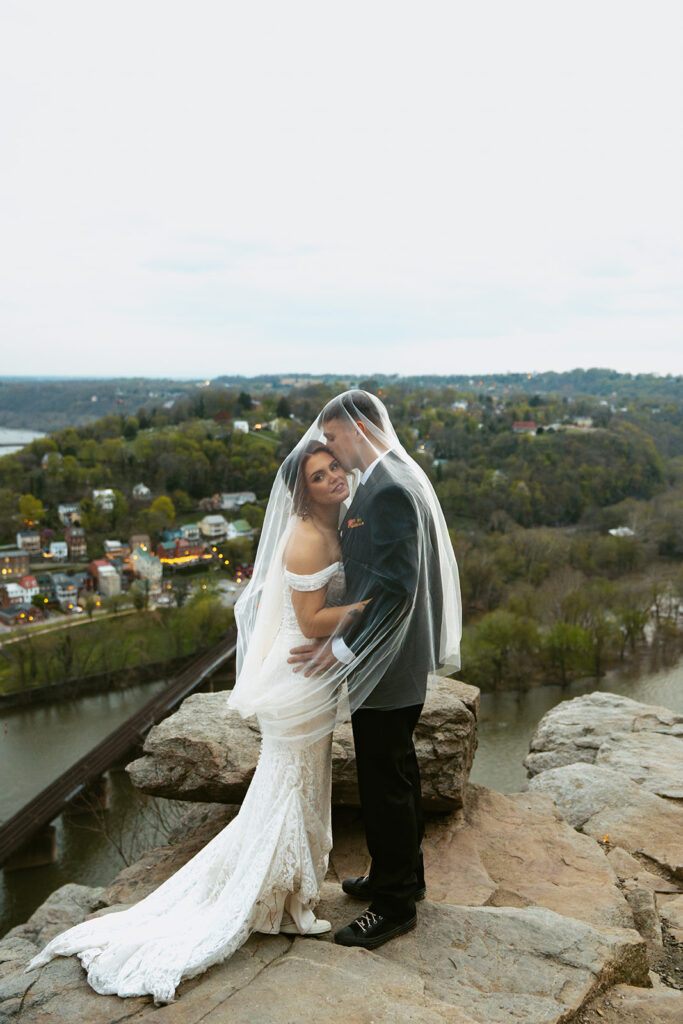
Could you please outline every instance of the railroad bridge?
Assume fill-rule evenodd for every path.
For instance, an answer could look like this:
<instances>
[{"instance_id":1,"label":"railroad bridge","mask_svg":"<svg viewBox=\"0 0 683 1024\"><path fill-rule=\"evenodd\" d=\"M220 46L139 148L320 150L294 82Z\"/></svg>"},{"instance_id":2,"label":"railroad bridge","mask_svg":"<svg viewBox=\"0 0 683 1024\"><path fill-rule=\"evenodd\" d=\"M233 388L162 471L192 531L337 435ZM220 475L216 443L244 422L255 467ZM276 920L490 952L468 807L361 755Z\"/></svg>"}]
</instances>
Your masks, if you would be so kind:
<instances>
[{"instance_id":1,"label":"railroad bridge","mask_svg":"<svg viewBox=\"0 0 683 1024\"><path fill-rule=\"evenodd\" d=\"M51 822L64 810L83 810L104 799L103 775L109 769L130 759L131 753L141 745L148 730L170 714L186 696L195 691L222 665L235 656L235 638L233 633L193 661L160 693L156 695L0 826L0 865L4 870L50 863L57 859L56 831Z\"/></svg>"}]
</instances>

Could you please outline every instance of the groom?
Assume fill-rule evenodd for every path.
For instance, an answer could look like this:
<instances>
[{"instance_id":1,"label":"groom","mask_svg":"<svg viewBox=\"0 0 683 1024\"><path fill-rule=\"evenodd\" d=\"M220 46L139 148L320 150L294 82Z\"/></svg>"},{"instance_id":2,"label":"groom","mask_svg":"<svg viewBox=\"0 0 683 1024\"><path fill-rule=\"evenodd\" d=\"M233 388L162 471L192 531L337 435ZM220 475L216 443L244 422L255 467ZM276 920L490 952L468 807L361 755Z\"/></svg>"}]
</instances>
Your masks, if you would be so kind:
<instances>
[{"instance_id":1,"label":"groom","mask_svg":"<svg viewBox=\"0 0 683 1024\"><path fill-rule=\"evenodd\" d=\"M390 450L391 438L381 430L380 406L366 392L351 390L326 405L319 420L329 447L345 469L361 471L360 483L339 531L347 588L347 601L371 599L365 611L348 631L321 650L318 643L294 649L290 661L313 661L319 669L335 659L349 665L349 690L353 692L353 663L370 637L398 632L410 616L404 638L352 719L362 817L372 862L369 876L344 880L342 888L348 895L370 902L367 910L335 934L337 944L374 948L416 926L416 901L423 899L426 891L420 846L424 832L419 771L412 736L424 704L428 671L434 667L433 637L440 634L441 610L439 565L432 517L409 465Z\"/></svg>"}]
</instances>

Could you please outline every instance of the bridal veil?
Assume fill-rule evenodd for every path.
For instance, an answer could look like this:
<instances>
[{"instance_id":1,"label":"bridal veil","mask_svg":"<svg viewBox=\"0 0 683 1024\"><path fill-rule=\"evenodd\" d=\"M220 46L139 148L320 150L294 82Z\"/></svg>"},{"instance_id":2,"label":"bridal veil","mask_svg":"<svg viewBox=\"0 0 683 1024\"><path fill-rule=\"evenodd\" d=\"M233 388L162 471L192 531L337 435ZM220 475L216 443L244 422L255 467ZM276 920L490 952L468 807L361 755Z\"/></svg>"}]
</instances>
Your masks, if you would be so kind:
<instances>
[{"instance_id":1,"label":"bridal veil","mask_svg":"<svg viewBox=\"0 0 683 1024\"><path fill-rule=\"evenodd\" d=\"M280 467L271 492L251 579L234 607L238 630L236 683L227 703L246 717L257 714L263 734L306 745L331 731L339 717L364 705L389 709L417 703L416 688L431 670L447 676L460 666L461 606L458 571L443 513L429 479L400 443L382 401L365 391L351 389L330 401ZM265 673L262 668L277 636L283 613L285 549L297 515L305 515L305 482L301 477L302 456L316 442L327 445L346 471L352 493L340 510L340 536L348 602L367 601L364 612L344 624L325 646L322 653L334 652L335 658L323 658L311 674L299 673L300 686L292 687L291 673Z\"/></svg>"}]
</instances>

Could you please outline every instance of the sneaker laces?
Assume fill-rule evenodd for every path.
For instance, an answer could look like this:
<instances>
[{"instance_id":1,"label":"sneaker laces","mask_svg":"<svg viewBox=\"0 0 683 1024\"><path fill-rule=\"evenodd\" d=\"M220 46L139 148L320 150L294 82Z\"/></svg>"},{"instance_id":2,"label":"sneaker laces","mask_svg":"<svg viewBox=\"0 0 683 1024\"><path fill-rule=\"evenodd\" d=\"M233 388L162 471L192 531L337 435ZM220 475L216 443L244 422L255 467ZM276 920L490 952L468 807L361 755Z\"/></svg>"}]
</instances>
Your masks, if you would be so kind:
<instances>
[{"instance_id":1,"label":"sneaker laces","mask_svg":"<svg viewBox=\"0 0 683 1024\"><path fill-rule=\"evenodd\" d=\"M369 909L356 919L356 924L360 927L363 932L374 925L380 920L380 916Z\"/></svg>"}]
</instances>

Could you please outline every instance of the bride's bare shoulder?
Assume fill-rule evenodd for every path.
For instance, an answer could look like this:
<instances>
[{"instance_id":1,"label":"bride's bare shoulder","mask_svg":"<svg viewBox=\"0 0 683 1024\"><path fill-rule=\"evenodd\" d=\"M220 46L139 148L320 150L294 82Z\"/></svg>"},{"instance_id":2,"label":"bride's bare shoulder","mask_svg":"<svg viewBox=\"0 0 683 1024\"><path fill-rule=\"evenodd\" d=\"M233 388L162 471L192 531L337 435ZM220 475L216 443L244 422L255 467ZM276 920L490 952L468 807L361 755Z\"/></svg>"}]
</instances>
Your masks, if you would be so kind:
<instances>
[{"instance_id":1,"label":"bride's bare shoulder","mask_svg":"<svg viewBox=\"0 0 683 1024\"><path fill-rule=\"evenodd\" d=\"M287 546L285 553L285 566L288 571L302 575L315 573L328 566L330 562L327 543L322 533L308 520L298 520Z\"/></svg>"}]
</instances>

